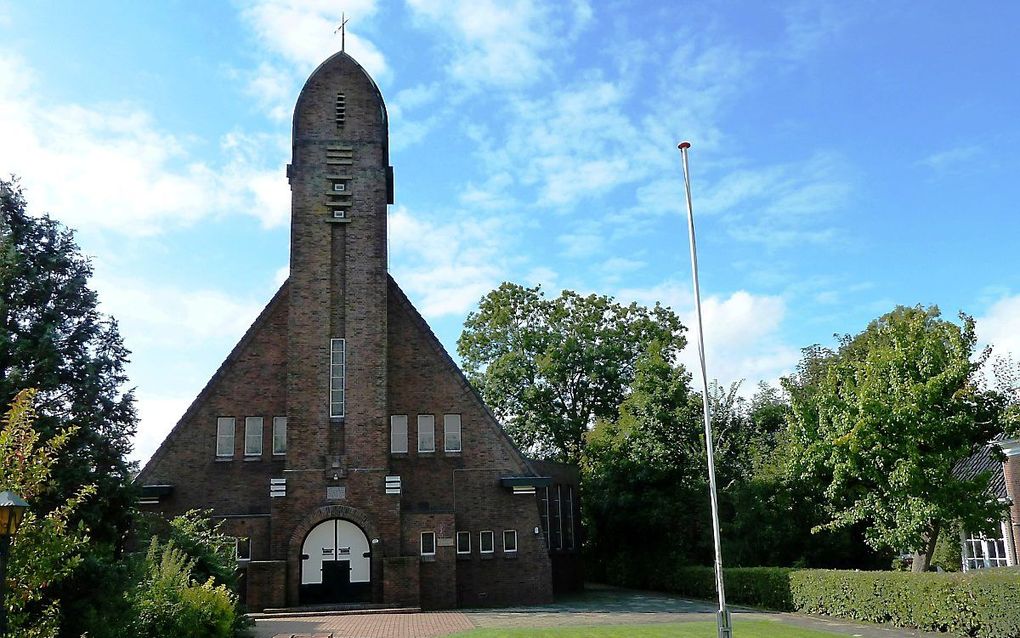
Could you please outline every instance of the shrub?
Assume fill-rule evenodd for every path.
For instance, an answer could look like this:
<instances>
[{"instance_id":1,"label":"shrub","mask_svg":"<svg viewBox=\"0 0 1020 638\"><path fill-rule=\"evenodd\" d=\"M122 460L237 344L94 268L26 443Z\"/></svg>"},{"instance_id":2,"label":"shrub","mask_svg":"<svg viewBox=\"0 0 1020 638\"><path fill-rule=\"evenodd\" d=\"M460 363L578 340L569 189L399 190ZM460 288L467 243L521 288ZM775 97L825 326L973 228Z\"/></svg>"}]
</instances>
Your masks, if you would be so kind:
<instances>
[{"instance_id":1,"label":"shrub","mask_svg":"<svg viewBox=\"0 0 1020 638\"><path fill-rule=\"evenodd\" d=\"M229 638L234 632L236 598L224 585L215 585L212 578L202 583L194 582L191 576L195 561L170 543L161 548L154 538L146 557L146 575L136 591L134 601L136 615L133 630L134 634L140 636L174 636L180 638Z\"/></svg>"},{"instance_id":2,"label":"shrub","mask_svg":"<svg viewBox=\"0 0 1020 638\"><path fill-rule=\"evenodd\" d=\"M780 611L795 611L891 625L977 638L1020 638L1020 570L1004 568L958 573L869 572L760 567L725 569L725 578L728 603ZM714 568L677 565L674 560L650 562L629 562L617 572L618 561L606 563L613 584L666 591L693 598L712 599L716 597Z\"/></svg>"},{"instance_id":3,"label":"shrub","mask_svg":"<svg viewBox=\"0 0 1020 638\"><path fill-rule=\"evenodd\" d=\"M1020 571L1013 569L994 569L957 574L805 570L792 572L790 580L790 589L795 609L805 612L894 625L982 638L1011 638L1020 636Z\"/></svg>"}]
</instances>

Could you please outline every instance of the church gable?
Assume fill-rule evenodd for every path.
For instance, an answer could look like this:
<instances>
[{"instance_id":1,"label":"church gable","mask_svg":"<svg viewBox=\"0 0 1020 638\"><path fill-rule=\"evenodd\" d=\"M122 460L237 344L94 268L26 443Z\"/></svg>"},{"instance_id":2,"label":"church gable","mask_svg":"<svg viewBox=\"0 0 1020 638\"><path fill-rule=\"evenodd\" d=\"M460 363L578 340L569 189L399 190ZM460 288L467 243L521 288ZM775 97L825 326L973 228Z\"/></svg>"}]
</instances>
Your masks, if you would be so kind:
<instances>
[{"instance_id":1,"label":"church gable","mask_svg":"<svg viewBox=\"0 0 1020 638\"><path fill-rule=\"evenodd\" d=\"M510 439L420 314L391 276L389 282L389 316L388 373L390 385L389 410L391 415L407 415L408 456L418 456L418 413L434 417L434 452L421 453L427 455L446 456L447 448L458 449L450 455L493 467L502 467L509 473L529 475L533 473L526 460ZM453 430L460 421L460 444L448 445L446 439L447 415L455 417L450 425Z\"/></svg>"},{"instance_id":2,"label":"church gable","mask_svg":"<svg viewBox=\"0 0 1020 638\"><path fill-rule=\"evenodd\" d=\"M273 297L208 382L143 469L136 481L141 484L167 484L175 486L165 505L172 510L185 510L191 507L229 507L236 510L240 501L246 510L268 510L267 493L262 475L267 473L275 463L243 463L247 459L274 460L282 463L282 456L273 454L273 418L286 416L286 378L288 299L288 286L286 282ZM262 418L262 442L260 455L246 454L245 428L248 417ZM217 441L218 420L233 419L233 442L227 447L226 436ZM213 496L217 503L210 502L210 484L220 487Z\"/></svg>"}]
</instances>

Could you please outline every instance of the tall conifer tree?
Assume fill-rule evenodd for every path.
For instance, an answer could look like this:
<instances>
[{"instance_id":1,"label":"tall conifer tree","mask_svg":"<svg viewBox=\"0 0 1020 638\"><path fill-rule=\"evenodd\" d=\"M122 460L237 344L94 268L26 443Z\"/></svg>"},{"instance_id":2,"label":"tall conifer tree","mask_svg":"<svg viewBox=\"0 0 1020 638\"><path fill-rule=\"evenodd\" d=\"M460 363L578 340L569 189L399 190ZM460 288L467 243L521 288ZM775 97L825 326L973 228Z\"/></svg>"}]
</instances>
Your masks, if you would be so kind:
<instances>
[{"instance_id":1,"label":"tall conifer tree","mask_svg":"<svg viewBox=\"0 0 1020 638\"><path fill-rule=\"evenodd\" d=\"M87 286L93 267L76 245L73 232L48 216L30 216L18 182L0 180L0 403L6 407L23 388L36 388L37 429L45 441L72 424L77 428L53 469L53 502L33 504L46 509L60 504L83 485L96 485L97 494L82 505L76 516L88 526L94 542L105 543L118 550L129 527L132 508L131 468L126 458L136 426L136 415L132 391L125 389L127 352L114 320L99 313L96 293Z\"/></svg>"}]
</instances>

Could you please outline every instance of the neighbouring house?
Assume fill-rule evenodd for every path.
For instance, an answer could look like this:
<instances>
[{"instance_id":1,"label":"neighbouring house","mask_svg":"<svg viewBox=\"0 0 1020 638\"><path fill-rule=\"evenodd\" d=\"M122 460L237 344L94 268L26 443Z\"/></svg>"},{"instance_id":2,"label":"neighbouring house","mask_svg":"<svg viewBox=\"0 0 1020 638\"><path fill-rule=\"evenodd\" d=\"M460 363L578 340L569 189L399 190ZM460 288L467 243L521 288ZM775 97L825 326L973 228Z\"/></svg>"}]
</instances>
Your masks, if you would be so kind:
<instances>
[{"instance_id":1,"label":"neighbouring house","mask_svg":"<svg viewBox=\"0 0 1020 638\"><path fill-rule=\"evenodd\" d=\"M316 603L368 603L429 608L550 602L554 589L576 587L580 581L580 505L576 467L530 461L518 450L387 270L387 206L395 200L386 108L376 83L354 59L341 51L314 70L297 99L293 122L292 160L287 169L292 195L290 275L139 474L144 508L167 515L207 507L236 538L245 600L251 610Z\"/></svg>"},{"instance_id":2,"label":"neighbouring house","mask_svg":"<svg viewBox=\"0 0 1020 638\"><path fill-rule=\"evenodd\" d=\"M990 476L989 489L1003 503L1009 505L1008 514L999 524L994 534L989 535L964 531L960 538L963 571L1019 565L1018 552L1020 545L1020 440L999 439L990 443L976 453L960 462L954 469L954 473L961 478L971 478L987 472ZM999 461L999 450L1005 454L1005 461Z\"/></svg>"}]
</instances>

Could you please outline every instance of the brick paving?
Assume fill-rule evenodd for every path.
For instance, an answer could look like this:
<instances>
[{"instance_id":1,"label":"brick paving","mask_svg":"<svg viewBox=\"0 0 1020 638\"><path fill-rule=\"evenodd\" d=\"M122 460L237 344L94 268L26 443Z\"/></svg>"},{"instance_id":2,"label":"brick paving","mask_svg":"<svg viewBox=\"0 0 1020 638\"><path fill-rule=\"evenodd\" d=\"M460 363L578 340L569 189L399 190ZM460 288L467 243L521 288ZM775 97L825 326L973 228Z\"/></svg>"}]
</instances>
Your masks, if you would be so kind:
<instances>
[{"instance_id":1,"label":"brick paving","mask_svg":"<svg viewBox=\"0 0 1020 638\"><path fill-rule=\"evenodd\" d=\"M289 638L293 635L304 636L326 637L332 634L334 638L433 638L471 629L474 627L466 615L460 612L432 612L407 614L373 614L315 617L258 619L252 635L256 638L274 638L278 636Z\"/></svg>"},{"instance_id":2,"label":"brick paving","mask_svg":"<svg viewBox=\"0 0 1020 638\"><path fill-rule=\"evenodd\" d=\"M714 607L710 602L690 600L663 594L591 585L582 595L561 599L551 605L494 609L472 609L448 612L377 614L291 618L257 618L253 638L290 638L294 636L321 638L435 638L475 628L510 628L644 624L707 621L714 621ZM742 620L764 620L858 638L945 638L945 634L934 634L885 626L856 624L838 619L797 614L773 613L737 608L733 610L737 631Z\"/></svg>"}]
</instances>

